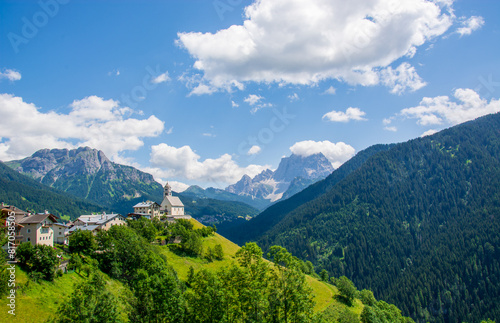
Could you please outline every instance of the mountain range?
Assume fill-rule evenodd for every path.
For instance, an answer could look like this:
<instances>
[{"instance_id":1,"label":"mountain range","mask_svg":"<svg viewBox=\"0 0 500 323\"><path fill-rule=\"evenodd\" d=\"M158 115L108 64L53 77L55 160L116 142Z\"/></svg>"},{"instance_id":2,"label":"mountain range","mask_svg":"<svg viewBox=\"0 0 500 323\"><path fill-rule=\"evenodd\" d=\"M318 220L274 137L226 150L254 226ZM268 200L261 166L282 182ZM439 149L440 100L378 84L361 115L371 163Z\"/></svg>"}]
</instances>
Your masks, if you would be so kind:
<instances>
[{"instance_id":1,"label":"mountain range","mask_svg":"<svg viewBox=\"0 0 500 323\"><path fill-rule=\"evenodd\" d=\"M109 160L102 151L86 147L82 147L74 150L62 149L45 149L35 152L32 156L19 160L5 162L8 166L19 172L28 176L45 185L65 192L77 197L100 205L124 214L133 211L132 206L142 200L162 200L163 189L161 185L154 180L153 176L138 170L130 166L120 165Z\"/></svg>"},{"instance_id":2,"label":"mountain range","mask_svg":"<svg viewBox=\"0 0 500 323\"><path fill-rule=\"evenodd\" d=\"M435 134L398 144L372 146L360 152L325 178L294 194L292 190L329 172L328 166L321 167L321 162L298 175L305 160L323 161L324 156L284 158L276 171L267 170L253 178L245 178L231 187L235 193L223 190L192 187L179 195L191 212L198 217L213 215L211 221L224 221L233 223L219 227L222 234L241 244L256 240L265 252L272 245L281 245L303 261L311 261L318 271L325 270L332 277L348 276L359 289L372 289L376 297L396 304L406 316L410 316L418 322L478 322L482 319L500 317L500 169L500 114L496 113L447 129ZM147 174L128 166L113 163L100 151L88 148L73 150L56 149L40 151L25 159L0 164L0 199L24 209L45 208L57 215L75 216L121 205L130 211L131 203L151 197L154 201L161 199L162 187ZM261 212L243 202L279 195L283 198ZM259 185L270 185L269 189L259 189Z\"/></svg>"},{"instance_id":3,"label":"mountain range","mask_svg":"<svg viewBox=\"0 0 500 323\"><path fill-rule=\"evenodd\" d=\"M46 210L57 216L66 220L77 217L83 214L89 214L93 212L111 211L94 203L77 198L67 193L46 186L36 181L13 170L0 161L0 202L4 203L8 205L13 205L20 209L34 213L40 213Z\"/></svg>"},{"instance_id":4,"label":"mountain range","mask_svg":"<svg viewBox=\"0 0 500 323\"><path fill-rule=\"evenodd\" d=\"M288 197L301 190L313 183L326 177L334 170L331 164L325 156L321 153L317 153L306 157L293 154L289 157L283 157L278 167L275 171L268 169L263 171L252 179L246 174L236 183L227 187L226 191L242 196L247 196L253 199L263 199L272 202Z\"/></svg>"},{"instance_id":5,"label":"mountain range","mask_svg":"<svg viewBox=\"0 0 500 323\"><path fill-rule=\"evenodd\" d=\"M500 182L500 114L496 113L444 130L436 134L389 146L375 146L361 152L325 179L286 200L273 205L253 219L234 229L232 233L222 233L239 241L256 241L265 249L272 245L281 245L303 260L309 260L320 270L324 269L336 277L344 275L352 279L358 288L370 288L379 297L395 304L407 315L419 322L477 322L487 318L500 318Z\"/></svg>"},{"instance_id":6,"label":"mountain range","mask_svg":"<svg viewBox=\"0 0 500 323\"><path fill-rule=\"evenodd\" d=\"M156 182L151 175L136 169L130 166L120 165L109 160L102 151L86 147L82 147L74 150L62 149L43 149L24 159L11 161L4 163L13 169L48 187L100 206L103 209L112 210L122 214L126 214L132 211L135 204L142 201L151 200L160 203L163 197L163 189L161 184ZM183 200L187 213L207 224L215 224L225 226L224 222L229 222L230 226L240 223L256 215L271 203L269 199L244 193L245 188L237 194L226 190L211 188L204 189L197 186L192 186L181 193L175 193ZM298 191L305 185L317 180L317 176L323 176L332 170L330 164L322 154L305 158L293 155L288 158L284 158L275 172L268 170L255 177L252 183L253 187L262 187L267 184L260 183L264 177L282 189L288 188ZM273 187L271 191L277 191L281 192Z\"/></svg>"}]
</instances>

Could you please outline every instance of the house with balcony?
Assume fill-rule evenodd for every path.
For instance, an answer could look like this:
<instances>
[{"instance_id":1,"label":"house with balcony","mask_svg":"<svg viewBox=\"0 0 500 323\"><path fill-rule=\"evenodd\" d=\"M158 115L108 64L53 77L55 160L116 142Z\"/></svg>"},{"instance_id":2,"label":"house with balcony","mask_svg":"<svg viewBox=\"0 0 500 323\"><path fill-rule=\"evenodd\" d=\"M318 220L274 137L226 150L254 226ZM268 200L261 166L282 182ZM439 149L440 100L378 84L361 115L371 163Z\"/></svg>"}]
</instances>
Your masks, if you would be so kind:
<instances>
[{"instance_id":1,"label":"house with balcony","mask_svg":"<svg viewBox=\"0 0 500 323\"><path fill-rule=\"evenodd\" d=\"M19 232L15 235L19 237L18 242L29 242L33 245L44 245L53 246L54 240L54 234L53 225L58 222L58 217L45 211L45 213L33 214L28 213L23 216L16 216L16 221L19 226Z\"/></svg>"},{"instance_id":2,"label":"house with balcony","mask_svg":"<svg viewBox=\"0 0 500 323\"><path fill-rule=\"evenodd\" d=\"M3 202L1 204L1 214L2 226L7 226L7 218L13 215L15 220L14 226L15 228L15 238L14 243L16 246L23 242L24 237L21 234L21 229L25 226L19 224L19 220L29 215L29 213L22 210L14 206L8 205Z\"/></svg>"},{"instance_id":3,"label":"house with balcony","mask_svg":"<svg viewBox=\"0 0 500 323\"><path fill-rule=\"evenodd\" d=\"M140 215L149 219L156 218L154 217L159 218L160 216L160 206L158 203L150 201L145 201L147 202L142 202L137 204L133 207L134 209L134 214L139 215Z\"/></svg>"},{"instance_id":4,"label":"house with balcony","mask_svg":"<svg viewBox=\"0 0 500 323\"><path fill-rule=\"evenodd\" d=\"M66 224L60 223L54 223L53 227L54 237L54 243L66 245L68 245L69 240L68 239L70 226Z\"/></svg>"}]
</instances>

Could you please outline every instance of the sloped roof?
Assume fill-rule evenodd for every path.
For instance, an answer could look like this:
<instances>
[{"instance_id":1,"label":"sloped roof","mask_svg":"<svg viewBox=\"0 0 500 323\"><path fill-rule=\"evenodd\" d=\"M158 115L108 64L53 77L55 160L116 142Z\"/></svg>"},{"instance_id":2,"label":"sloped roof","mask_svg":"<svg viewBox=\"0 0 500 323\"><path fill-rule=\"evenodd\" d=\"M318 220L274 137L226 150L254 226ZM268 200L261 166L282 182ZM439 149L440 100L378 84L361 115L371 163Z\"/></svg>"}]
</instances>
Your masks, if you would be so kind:
<instances>
[{"instance_id":1,"label":"sloped roof","mask_svg":"<svg viewBox=\"0 0 500 323\"><path fill-rule=\"evenodd\" d=\"M149 207L155 204L159 206L159 204L155 202L147 201L148 202L143 202L139 203L134 206L133 207L133 208L144 207Z\"/></svg>"},{"instance_id":2,"label":"sloped roof","mask_svg":"<svg viewBox=\"0 0 500 323\"><path fill-rule=\"evenodd\" d=\"M88 231L93 231L99 227L99 225L86 225L82 226L74 226L67 231L71 233L77 230Z\"/></svg>"},{"instance_id":3,"label":"sloped roof","mask_svg":"<svg viewBox=\"0 0 500 323\"><path fill-rule=\"evenodd\" d=\"M176 207L184 207L184 205L178 197L174 196L166 196L165 199L167 199L170 205Z\"/></svg>"},{"instance_id":4,"label":"sloped roof","mask_svg":"<svg viewBox=\"0 0 500 323\"><path fill-rule=\"evenodd\" d=\"M77 219L87 224L103 224L108 222L118 216L122 216L119 214L98 214L94 215L82 215Z\"/></svg>"},{"instance_id":5,"label":"sloped roof","mask_svg":"<svg viewBox=\"0 0 500 323\"><path fill-rule=\"evenodd\" d=\"M34 224L43 222L45 219L49 218L52 222L56 223L57 221L57 217L49 213L43 213L41 214L37 214L29 216L23 218L18 222L21 224Z\"/></svg>"},{"instance_id":6,"label":"sloped roof","mask_svg":"<svg viewBox=\"0 0 500 323\"><path fill-rule=\"evenodd\" d=\"M54 225L57 225L62 226L67 228L71 227L69 225L62 223L54 223Z\"/></svg>"}]
</instances>

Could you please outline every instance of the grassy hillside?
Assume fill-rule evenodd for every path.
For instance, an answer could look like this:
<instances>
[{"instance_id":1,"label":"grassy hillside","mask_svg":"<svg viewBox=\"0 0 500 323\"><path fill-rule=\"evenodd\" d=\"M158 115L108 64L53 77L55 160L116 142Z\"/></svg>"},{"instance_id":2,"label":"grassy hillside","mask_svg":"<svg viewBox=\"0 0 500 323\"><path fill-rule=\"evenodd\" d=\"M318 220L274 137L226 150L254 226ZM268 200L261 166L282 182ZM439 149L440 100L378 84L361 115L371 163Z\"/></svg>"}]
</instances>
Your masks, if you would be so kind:
<instances>
[{"instance_id":1,"label":"grassy hillside","mask_svg":"<svg viewBox=\"0 0 500 323\"><path fill-rule=\"evenodd\" d=\"M85 274L78 274L72 271L50 282L45 281L33 282L23 270L16 268L16 283L19 287L16 299L16 315L15 322L45 322L54 317L59 306L68 299L76 285L87 279ZM203 238L203 248L213 247L218 244L222 246L224 253L223 260L208 261L204 258L180 256L170 250L168 246L155 246L156 250L167 258L167 263L175 269L179 278L183 281L187 280L188 271L191 266L197 271L201 269L207 269L214 271L236 264L235 254L240 248L235 244L218 234ZM315 304L314 312L320 312L326 309L338 313L347 310L358 316L364 308L360 300L356 299L350 308L345 305L335 297L340 294L336 287L325 283L313 277L307 276L306 281L313 291ZM106 277L108 289L117 296L130 295L129 287L116 280ZM12 321L12 317L5 311L0 311L0 322ZM121 300L120 305L123 321L127 321L125 314L126 301ZM194 225L194 229L198 229L204 226L195 220L190 220Z\"/></svg>"},{"instance_id":2,"label":"grassy hillside","mask_svg":"<svg viewBox=\"0 0 500 323\"><path fill-rule=\"evenodd\" d=\"M75 286L86 279L85 275L81 275L74 272L71 272L60 277L51 282L41 281L36 283L30 280L25 272L16 266L16 284L18 287L16 297L16 314L15 318L7 312L6 305L0 312L0 322L44 322L54 317L56 312L59 307L71 294ZM108 286L110 291L117 296L123 293L126 288L123 284L115 280L108 278ZM122 313L122 319L127 319Z\"/></svg>"},{"instance_id":3,"label":"grassy hillside","mask_svg":"<svg viewBox=\"0 0 500 323\"><path fill-rule=\"evenodd\" d=\"M224 259L220 261L216 261L210 262L204 259L191 257L180 256L169 250L168 246L163 246L159 247L161 251L167 258L169 264L173 266L181 280L186 280L188 275L188 269L192 266L195 271L205 268L212 270L217 270L222 268L226 268L230 265L237 262L235 256L240 247L217 233L213 236L204 238L203 245L204 248L213 247L218 244L221 244L224 252ZM338 301L335 296L340 294L335 286L328 284L308 275L307 282L313 290L314 300L316 304L314 310L318 312L325 310L327 307L332 306L337 309L342 309L347 308L344 304ZM361 301L356 300L353 307L349 308L353 313L360 314L363 308ZM194 228L198 229L204 226L197 221L193 219L189 220L194 224Z\"/></svg>"}]
</instances>

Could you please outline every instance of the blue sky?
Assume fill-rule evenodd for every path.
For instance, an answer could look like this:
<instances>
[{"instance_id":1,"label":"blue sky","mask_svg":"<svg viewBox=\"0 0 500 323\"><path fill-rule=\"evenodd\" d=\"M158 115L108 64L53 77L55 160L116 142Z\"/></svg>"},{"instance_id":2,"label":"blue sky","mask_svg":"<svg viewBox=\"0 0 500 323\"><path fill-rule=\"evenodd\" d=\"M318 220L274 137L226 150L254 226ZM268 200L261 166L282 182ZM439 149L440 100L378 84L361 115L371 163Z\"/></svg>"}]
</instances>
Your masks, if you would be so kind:
<instances>
[{"instance_id":1,"label":"blue sky","mask_svg":"<svg viewBox=\"0 0 500 323\"><path fill-rule=\"evenodd\" d=\"M185 184L224 187L237 181L244 174L254 175L266 168L277 168L281 157L295 153L305 156L322 151L336 168L359 151L373 144L406 141L490 113L500 111L500 30L498 1L406 0L358 0L349 2L334 0L263 0L255 2L242 0L94 1L59 0L19 1L0 1L0 160L24 158L41 148L73 148L84 144L102 150L114 161L132 165L151 173L159 180L174 182L178 191Z\"/></svg>"}]
</instances>

